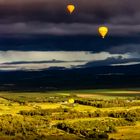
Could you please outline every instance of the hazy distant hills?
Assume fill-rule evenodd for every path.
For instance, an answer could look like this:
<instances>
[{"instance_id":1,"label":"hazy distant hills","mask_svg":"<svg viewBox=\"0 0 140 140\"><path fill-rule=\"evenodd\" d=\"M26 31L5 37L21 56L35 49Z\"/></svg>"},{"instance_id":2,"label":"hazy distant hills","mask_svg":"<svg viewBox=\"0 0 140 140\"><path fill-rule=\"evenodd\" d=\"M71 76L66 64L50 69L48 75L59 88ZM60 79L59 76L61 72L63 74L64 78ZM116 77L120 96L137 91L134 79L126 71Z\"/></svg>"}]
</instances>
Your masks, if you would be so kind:
<instances>
[{"instance_id":1,"label":"hazy distant hills","mask_svg":"<svg viewBox=\"0 0 140 140\"><path fill-rule=\"evenodd\" d=\"M78 68L72 69L56 68L52 68L47 70L37 71L0 71L0 90L18 90L25 91L23 90L36 91L40 91L62 89L79 89L100 88L136 88L140 87L140 65L138 64L139 65L123 66L106 66L94 67Z\"/></svg>"}]
</instances>

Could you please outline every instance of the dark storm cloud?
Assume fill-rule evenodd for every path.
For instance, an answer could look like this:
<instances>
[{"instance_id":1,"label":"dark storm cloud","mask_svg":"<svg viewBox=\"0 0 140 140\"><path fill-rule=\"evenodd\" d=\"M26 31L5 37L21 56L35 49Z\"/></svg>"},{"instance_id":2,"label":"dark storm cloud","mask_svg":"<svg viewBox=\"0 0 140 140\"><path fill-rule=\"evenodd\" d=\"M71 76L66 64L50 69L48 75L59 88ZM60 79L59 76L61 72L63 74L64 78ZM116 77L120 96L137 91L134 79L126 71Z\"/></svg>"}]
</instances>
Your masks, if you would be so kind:
<instances>
[{"instance_id":1,"label":"dark storm cloud","mask_svg":"<svg viewBox=\"0 0 140 140\"><path fill-rule=\"evenodd\" d=\"M117 53L121 54L130 53L134 53L135 58L137 55L140 55L140 44L126 44L128 45L124 44L126 45L114 46L113 45L110 49L106 50L112 54L116 54Z\"/></svg>"},{"instance_id":2,"label":"dark storm cloud","mask_svg":"<svg viewBox=\"0 0 140 140\"><path fill-rule=\"evenodd\" d=\"M140 62L140 58L137 58L123 59L121 56L117 58L111 57L105 60L102 60L90 62L83 66L81 67L89 67L102 66L117 65L124 65L129 64L127 65L135 64L139 64Z\"/></svg>"},{"instance_id":3,"label":"dark storm cloud","mask_svg":"<svg viewBox=\"0 0 140 140\"><path fill-rule=\"evenodd\" d=\"M97 34L97 32L99 25L95 24L91 24L73 23L69 24L63 23L56 23L58 24L50 23L13 23L9 24L0 24L0 33L7 34L40 34L57 35L90 35ZM107 24L107 25L109 28L109 34L114 35L123 35L127 36L138 35L140 32L140 25L116 25L118 26L111 24Z\"/></svg>"},{"instance_id":4,"label":"dark storm cloud","mask_svg":"<svg viewBox=\"0 0 140 140\"><path fill-rule=\"evenodd\" d=\"M0 10L1 22L27 22L38 21L42 22L61 23L66 22L95 23L108 23L113 22L114 24L118 24L119 22L129 24L136 24L140 23L139 17L140 13L140 7L139 9L140 1L138 0L132 0L134 1L128 0L87 0L89 1L82 0L78 0L76 1L72 0L71 3L75 4L76 8L76 9L73 15L71 16L66 13L66 6L69 2L65 0L23 0L4 0L0 0Z\"/></svg>"},{"instance_id":5,"label":"dark storm cloud","mask_svg":"<svg viewBox=\"0 0 140 140\"><path fill-rule=\"evenodd\" d=\"M134 47L137 53L140 45L140 38L138 35L137 37L133 36L114 37L111 35L110 35L105 39L104 40L99 37L98 36L97 34L96 36L90 35L86 35L80 36L82 35L74 36L58 36L38 35L22 35L16 34L18 35L10 35L0 36L0 50L3 51L13 50L22 51L92 51L93 53L102 51L114 53L118 52L120 50L113 50L116 49L121 49L125 46L127 47L131 45L131 50L130 48L126 49L128 53L128 51L133 50Z\"/></svg>"},{"instance_id":6,"label":"dark storm cloud","mask_svg":"<svg viewBox=\"0 0 140 140\"><path fill-rule=\"evenodd\" d=\"M140 34L140 7L139 9L140 1L138 0L132 0L134 1L128 0L89 0L88 1L82 0L76 0L78 1L73 0L69 2L65 0L0 0L0 34L41 34L62 35L93 34L97 34L97 27L102 24L104 24L108 26L112 35L125 35ZM76 9L72 15L68 14L66 7L68 3L72 3L75 5Z\"/></svg>"}]
</instances>

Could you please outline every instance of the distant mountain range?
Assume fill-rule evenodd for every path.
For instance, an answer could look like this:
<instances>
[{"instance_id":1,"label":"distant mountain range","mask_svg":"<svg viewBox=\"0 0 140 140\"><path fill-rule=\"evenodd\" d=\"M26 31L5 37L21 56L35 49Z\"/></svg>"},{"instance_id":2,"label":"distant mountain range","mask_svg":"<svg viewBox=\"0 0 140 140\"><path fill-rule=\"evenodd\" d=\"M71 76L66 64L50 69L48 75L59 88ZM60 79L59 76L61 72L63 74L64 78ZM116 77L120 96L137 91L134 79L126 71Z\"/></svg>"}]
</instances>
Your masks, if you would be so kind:
<instances>
[{"instance_id":1,"label":"distant mountain range","mask_svg":"<svg viewBox=\"0 0 140 140\"><path fill-rule=\"evenodd\" d=\"M15 91L15 90L20 91L38 91L55 90L76 89L80 89L107 88L139 88L140 86L140 64L136 64L138 65L124 66L101 66L93 67L77 68L71 69L59 68L53 67L55 68L46 69L39 71L0 71L0 90Z\"/></svg>"}]
</instances>

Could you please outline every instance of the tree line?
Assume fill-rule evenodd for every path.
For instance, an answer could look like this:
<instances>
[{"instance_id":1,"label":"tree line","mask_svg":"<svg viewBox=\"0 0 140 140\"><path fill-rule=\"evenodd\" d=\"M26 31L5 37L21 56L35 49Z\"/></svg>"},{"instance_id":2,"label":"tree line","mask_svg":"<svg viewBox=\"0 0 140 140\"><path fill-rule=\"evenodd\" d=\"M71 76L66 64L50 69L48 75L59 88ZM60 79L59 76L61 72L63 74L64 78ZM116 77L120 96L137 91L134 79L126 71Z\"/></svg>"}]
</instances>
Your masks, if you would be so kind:
<instances>
[{"instance_id":1,"label":"tree line","mask_svg":"<svg viewBox=\"0 0 140 140\"><path fill-rule=\"evenodd\" d=\"M136 106L140 106L140 102L137 102L133 100L125 100L121 99L107 100L99 100L101 101L97 100L94 100L90 101L92 100L82 99L76 99L75 102L76 103L83 105L93 106L97 108L104 108L119 107L129 107Z\"/></svg>"}]
</instances>

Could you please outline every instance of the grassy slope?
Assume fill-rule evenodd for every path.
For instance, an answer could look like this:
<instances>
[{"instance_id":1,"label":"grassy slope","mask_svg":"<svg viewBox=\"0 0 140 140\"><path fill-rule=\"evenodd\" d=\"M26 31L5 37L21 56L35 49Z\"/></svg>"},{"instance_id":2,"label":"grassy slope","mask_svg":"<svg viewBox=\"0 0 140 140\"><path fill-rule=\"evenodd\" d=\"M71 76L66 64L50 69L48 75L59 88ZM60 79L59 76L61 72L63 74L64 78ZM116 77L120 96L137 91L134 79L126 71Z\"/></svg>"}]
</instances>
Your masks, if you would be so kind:
<instances>
[{"instance_id":1,"label":"grassy slope","mask_svg":"<svg viewBox=\"0 0 140 140\"><path fill-rule=\"evenodd\" d=\"M113 138L118 140L122 139L120 140L129 140L127 139L132 140L140 140L140 122L138 122L136 126L130 126L118 127L118 132L116 133L110 134L110 138Z\"/></svg>"}]
</instances>

